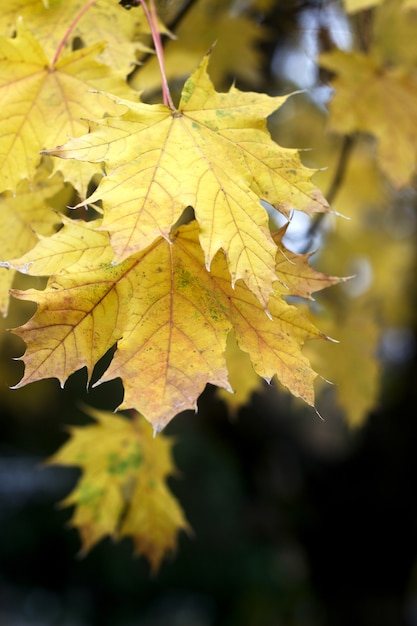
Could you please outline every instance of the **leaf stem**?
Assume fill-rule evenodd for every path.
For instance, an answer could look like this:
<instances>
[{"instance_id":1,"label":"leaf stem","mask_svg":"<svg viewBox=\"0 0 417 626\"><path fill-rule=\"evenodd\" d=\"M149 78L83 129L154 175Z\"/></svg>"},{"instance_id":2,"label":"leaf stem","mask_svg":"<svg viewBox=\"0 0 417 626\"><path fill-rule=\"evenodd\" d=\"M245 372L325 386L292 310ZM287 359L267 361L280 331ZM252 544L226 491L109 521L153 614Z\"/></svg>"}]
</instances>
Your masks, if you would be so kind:
<instances>
[{"instance_id":1,"label":"leaf stem","mask_svg":"<svg viewBox=\"0 0 417 626\"><path fill-rule=\"evenodd\" d=\"M195 3L200 0L189 0L183 4L178 12L174 17L167 25L168 31L174 34L178 27L193 7ZM141 56L140 60L140 64L136 65L129 77L130 79L134 76L136 72L140 71L141 67L151 59L155 55L151 52L146 52ZM165 48L166 42L169 40L166 36L162 41L162 47ZM141 0L134 0L138 3Z\"/></svg>"},{"instance_id":2,"label":"leaf stem","mask_svg":"<svg viewBox=\"0 0 417 626\"><path fill-rule=\"evenodd\" d=\"M51 64L51 69L54 69L56 63L68 39L79 21L83 16L98 0L89 0L87 3L79 12L75 17L69 26L57 48Z\"/></svg>"},{"instance_id":3,"label":"leaf stem","mask_svg":"<svg viewBox=\"0 0 417 626\"><path fill-rule=\"evenodd\" d=\"M169 107L174 112L176 109L171 96L165 70L165 63L162 43L158 25L158 19L154 0L150 0L150 9L146 4L145 0L139 0L140 4L142 7L151 30L152 39L154 44L155 50L157 57L161 75L163 100L164 104Z\"/></svg>"}]
</instances>

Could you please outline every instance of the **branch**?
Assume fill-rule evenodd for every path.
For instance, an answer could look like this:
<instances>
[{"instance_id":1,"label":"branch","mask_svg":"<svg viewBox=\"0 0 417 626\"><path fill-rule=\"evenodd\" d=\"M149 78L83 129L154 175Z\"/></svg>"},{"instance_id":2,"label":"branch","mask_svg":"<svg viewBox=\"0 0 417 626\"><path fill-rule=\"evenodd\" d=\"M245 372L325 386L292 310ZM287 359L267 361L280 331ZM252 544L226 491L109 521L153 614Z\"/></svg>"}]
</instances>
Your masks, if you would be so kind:
<instances>
[{"instance_id":1,"label":"branch","mask_svg":"<svg viewBox=\"0 0 417 626\"><path fill-rule=\"evenodd\" d=\"M326 198L331 206L343 182L346 172L348 162L354 143L354 138L350 135L346 135L344 138L337 165L336 170L327 193ZM307 251L310 247L311 243L315 236L326 214L322 213L315 218L306 234L307 243L303 250Z\"/></svg>"},{"instance_id":2,"label":"branch","mask_svg":"<svg viewBox=\"0 0 417 626\"><path fill-rule=\"evenodd\" d=\"M342 146L334 176L329 189L326 195L329 204L332 204L339 190L345 176L348 162L354 143L354 138L350 135L345 135L343 141Z\"/></svg>"}]
</instances>

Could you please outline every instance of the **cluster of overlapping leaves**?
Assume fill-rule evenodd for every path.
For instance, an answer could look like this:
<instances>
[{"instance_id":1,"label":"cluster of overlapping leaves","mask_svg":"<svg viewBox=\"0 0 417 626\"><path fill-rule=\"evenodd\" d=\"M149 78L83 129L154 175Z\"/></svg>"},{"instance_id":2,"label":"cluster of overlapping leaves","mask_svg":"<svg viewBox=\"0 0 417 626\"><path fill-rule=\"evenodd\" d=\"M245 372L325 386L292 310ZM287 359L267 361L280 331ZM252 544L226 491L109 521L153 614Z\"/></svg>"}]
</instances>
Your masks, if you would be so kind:
<instances>
[{"instance_id":1,"label":"cluster of overlapping leaves","mask_svg":"<svg viewBox=\"0 0 417 626\"><path fill-rule=\"evenodd\" d=\"M17 386L56 376L62 385L72 373L85 366L90 379L97 362L115 346L111 364L98 383L120 377L124 388L123 408L136 410L159 432L178 412L197 406L197 399L208 382L239 396L239 378L232 374L244 357L257 378L276 379L294 395L314 406L314 371L302 349L306 340L326 337L287 296L310 300L311 294L338 281L311 268L308 255L295 254L283 245L284 228L273 233L266 208L287 218L296 210L311 215L330 211L326 200L311 181L312 171L303 165L296 150L280 147L268 133L267 119L287 98L242 91L233 86L225 92L216 92L210 78L209 54L196 64L196 49L183 38L167 45L166 66L170 78L183 78L185 64L197 65L185 82L177 105L146 104L135 89L154 89L159 79L152 61L130 75L141 54L149 54L149 27L141 6L127 12L115 0L71 1L10 0L0 16L0 220L1 230L0 307L5 316L15 272L48 277L45 289L12 290L14 298L36 302L37 310L31 319L14 331L26 344L24 377ZM86 550L105 534L117 537L132 533L137 547L156 569L165 551L174 547L178 530L189 526L164 482L172 468L166 440L149 438L147 423L94 412L98 424L77 432L52 461L78 464L85 469L82 480L67 502L78 505L72 521L80 530ZM391 2L385 2L375 47L368 54L335 52L322 56L322 65L340 75L330 116L335 131L345 133L364 131L378 136L381 167L395 185L408 184L415 169L415 143L411 118L396 117L396 103L414 99L413 56L406 74L391 62L405 63L394 38L384 35L387 11L400 20ZM197 12L193 22L205 35L220 24L230 33L224 3L212 2L209 9L223 18L210 20ZM258 58L251 46L251 22L243 17L234 32L246 37L245 72L255 77ZM238 74L240 57L229 55L233 71ZM90 437L104 442L91 450ZM203 0L194 4L203 11L209 3ZM388 67L380 50L391 55ZM67 205L78 206L77 212L67 211ZM68 33L75 18L80 17L75 28ZM374 106L389 99L389 107ZM408 1L402 10L413 13Z\"/></svg>"},{"instance_id":2,"label":"cluster of overlapping leaves","mask_svg":"<svg viewBox=\"0 0 417 626\"><path fill-rule=\"evenodd\" d=\"M287 99L231 89L217 94L209 77L207 55L186 81L177 106L143 103L126 78L139 53L148 50L141 39L149 33L142 6L128 13L113 0L99 0L83 7L81 2L11 1L1 17L0 62L0 131L2 252L1 299L3 313L7 313L8 293L15 272L49 277L45 289L13 290L14 298L36 302L38 310L28 322L13 331L25 341L25 374L18 386L53 376L63 384L72 373L86 366L89 378L97 361L116 345L114 356L100 382L120 376L125 390L122 408L136 409L159 431L180 411L194 407L207 382L231 391L226 360L226 341L233 332L239 350L248 353L255 372L269 381L275 376L295 395L314 405L314 372L301 350L306 340L323 336L296 306L287 303L286 296L311 297L311 293L337 281L311 269L307 256L290 253L282 243L283 231L270 233L268 214L261 201L288 217L294 209L310 214L328 210L328 204L310 181L312 171L303 166L296 151L278 146L269 135L265 119ZM80 528L86 548L107 533L119 536L131 531L137 537L136 546L156 567L165 550L172 547L177 530L187 525L171 495L161 496L169 462L158 463L158 446L120 418L96 415L101 424L86 428L85 434L76 433L54 461L79 463L85 470L84 478L70 501L79 505L72 522ZM145 512L149 508L143 485L159 485L159 508L173 513L169 524L153 509L157 522L136 528L129 515L118 525L125 505L137 521L139 501ZM64 215L74 193L85 210L85 220ZM92 451L83 441L90 433L108 442ZM123 430L120 441L108 434L114 428ZM184 211L191 209L192 219L182 224ZM97 189L88 197L87 190L93 181ZM83 16L68 36L74 18ZM110 509L111 522L102 512Z\"/></svg>"}]
</instances>

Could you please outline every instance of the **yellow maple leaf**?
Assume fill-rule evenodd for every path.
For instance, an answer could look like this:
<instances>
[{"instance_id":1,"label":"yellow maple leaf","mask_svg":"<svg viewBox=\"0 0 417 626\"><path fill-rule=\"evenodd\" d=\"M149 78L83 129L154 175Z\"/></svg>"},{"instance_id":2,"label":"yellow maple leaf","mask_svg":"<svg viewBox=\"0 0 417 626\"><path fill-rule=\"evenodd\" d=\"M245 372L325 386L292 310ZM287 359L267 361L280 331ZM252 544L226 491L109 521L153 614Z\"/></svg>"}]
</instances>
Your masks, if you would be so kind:
<instances>
[{"instance_id":1,"label":"yellow maple leaf","mask_svg":"<svg viewBox=\"0 0 417 626\"><path fill-rule=\"evenodd\" d=\"M65 140L69 135L73 136L85 132L85 123L80 119L88 116L118 111L116 104L95 90L109 90L126 98L132 97L133 93L122 78L108 67L97 62L94 57L104 48L102 44L79 50L59 59L53 68L35 37L18 21L16 38L0 37L0 190L14 190L21 179L32 178L40 161L40 150L53 143ZM69 169L65 166L59 168L81 193L85 193L86 187L92 175L101 169L94 166L73 162ZM52 118L54 123L45 123Z\"/></svg>"},{"instance_id":2,"label":"yellow maple leaf","mask_svg":"<svg viewBox=\"0 0 417 626\"><path fill-rule=\"evenodd\" d=\"M330 126L334 131L346 134L359 131L373 134L378 140L378 155L381 169L393 184L399 187L408 184L416 171L417 155L417 109L415 105L417 97L417 79L415 74L400 67L384 67L375 55L337 50L320 56L320 65L336 73L337 77L333 82L335 94L330 105Z\"/></svg>"},{"instance_id":3,"label":"yellow maple leaf","mask_svg":"<svg viewBox=\"0 0 417 626\"><path fill-rule=\"evenodd\" d=\"M258 200L263 199L287 216L295 208L309 213L328 210L328 205L319 191L310 181L312 171L302 165L296 150L280 147L272 141L266 127L266 117L285 101L286 97L272 97L262 94L241 92L233 87L226 93L216 93L206 71L208 62L208 56L185 84L178 110L173 111L167 106L125 102L127 111L120 117L108 117L90 124L90 133L45 153L66 158L73 158L91 162L105 162L107 173L94 193L83 204L102 200L104 209L103 229L109 230L116 260L120 261L151 244L159 235L169 239L171 229L187 206L192 206L200 227L200 238L207 268L219 249L224 249L233 283L242 278L266 309L276 276L274 268L276 247L270 235L267 213Z\"/></svg>"},{"instance_id":4,"label":"yellow maple leaf","mask_svg":"<svg viewBox=\"0 0 417 626\"><path fill-rule=\"evenodd\" d=\"M66 50L70 52L73 39L78 37L84 46L89 46L101 42L107 44L100 49L100 60L125 75L132 70L132 66L135 61L135 55L137 50L146 51L146 47L138 41L138 36L149 33L149 28L141 6L131 12L127 12L113 0L101 0L89 8L76 27L71 37L66 43ZM8 36L12 36L18 17L22 17L27 27L36 34L48 57L53 55L73 20L86 4L85 0L52 0L44 4L39 0L10 0L2 9L0 16L0 31Z\"/></svg>"},{"instance_id":5,"label":"yellow maple leaf","mask_svg":"<svg viewBox=\"0 0 417 626\"><path fill-rule=\"evenodd\" d=\"M305 340L323 336L297 308L284 302L279 289L270 300L271 320L266 315L261 304L240 280L232 289L224 256L219 253L213 260L210 273L205 268L203 254L198 242L198 225L194 222L180 228L170 243L161 237L148 248L116 266L98 265L98 269L52 275L44 292L32 290L12 292L21 299L38 302L38 309L33 318L15 331L26 343L25 374L19 386L47 377L57 377L63 385L68 375L86 365L90 377L96 362L117 342L117 349L112 362L100 383L120 376L126 393L121 408L137 408L159 431L180 411L196 407L196 400L208 382L230 390L224 354L227 335L233 327L240 349L248 353L257 374L269 380L276 376L293 394L314 405L313 381L316 376L301 351ZM73 248L80 239L80 259L90 245L98 260L103 258L103 232L86 227L83 239L75 235L68 223L61 232L45 241L40 241L34 251L34 258L42 258L41 247L57 240L60 246L66 232ZM298 295L313 288L312 282L308 287L296 287L292 292ZM321 288L333 284L338 279L318 280ZM66 261L53 254L58 271ZM282 254L278 250L279 262L282 271Z\"/></svg>"},{"instance_id":6,"label":"yellow maple leaf","mask_svg":"<svg viewBox=\"0 0 417 626\"><path fill-rule=\"evenodd\" d=\"M108 266L103 269L52 277L45 292L40 293L38 312L23 332L32 347L27 354L25 382L55 375L63 384L70 373L85 365L90 375L96 362L116 341L120 340L118 364L124 357L124 352L127 348L132 354L123 374L125 389L125 406L141 405L147 418L158 427L163 418L166 422L181 410L195 406L195 401L207 382L227 387L227 376L222 357L224 351L227 331L226 317L209 291L198 293L198 302L189 301L181 293L181 285L189 282L193 272L197 272L194 282L198 284L199 274L207 273L204 267L194 263L188 269L189 258L181 259L181 248L173 261L172 254L177 249L160 238L151 249L132 257L116 267ZM33 300L34 292L19 292L21 297ZM40 324L52 325L47 335L42 332ZM138 378L137 362L144 371ZM49 369L54 362L59 368L54 372ZM212 309L212 318L204 311ZM177 284L176 288L172 285L173 277ZM172 276L175 268L179 276Z\"/></svg>"},{"instance_id":7,"label":"yellow maple leaf","mask_svg":"<svg viewBox=\"0 0 417 626\"><path fill-rule=\"evenodd\" d=\"M58 452L48 460L48 464L76 465L83 471L77 486L61 504L65 506L76 506L70 524L79 530L82 542L82 553L86 553L99 541L107 535L116 540L129 535L133 540L136 553L147 557L154 572L158 569L164 556L176 549L178 533L182 530L191 532L179 503L166 486L166 479L176 471L172 459L172 439L160 436L153 439L151 428L138 416L131 420L106 412L88 409L87 413L98 423L70 429L71 437Z\"/></svg>"}]
</instances>

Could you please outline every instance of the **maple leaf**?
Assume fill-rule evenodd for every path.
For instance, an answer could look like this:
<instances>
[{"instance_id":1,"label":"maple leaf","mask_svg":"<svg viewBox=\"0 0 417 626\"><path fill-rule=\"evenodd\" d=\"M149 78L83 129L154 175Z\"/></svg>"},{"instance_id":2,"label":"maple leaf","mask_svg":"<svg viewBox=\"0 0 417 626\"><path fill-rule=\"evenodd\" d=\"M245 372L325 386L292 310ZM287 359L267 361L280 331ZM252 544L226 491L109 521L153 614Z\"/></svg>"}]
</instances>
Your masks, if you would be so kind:
<instances>
[{"instance_id":1,"label":"maple leaf","mask_svg":"<svg viewBox=\"0 0 417 626\"><path fill-rule=\"evenodd\" d=\"M136 50L144 51L149 50L138 40L138 36L149 33L149 28L141 6L129 14L113 0L101 0L89 8L75 29L72 36L66 43L66 50L70 52L73 39L79 37L84 46L88 46L101 42L107 44L100 49L100 60L125 75L131 70L135 59ZM9 0L2 10L0 17L0 28L7 36L12 36L18 17L22 17L28 29L37 34L38 40L43 47L46 54L52 56L65 35L69 25L86 4L85 0L50 0L46 5L38 0ZM165 28L161 25L161 32L166 32Z\"/></svg>"},{"instance_id":2,"label":"maple leaf","mask_svg":"<svg viewBox=\"0 0 417 626\"><path fill-rule=\"evenodd\" d=\"M90 378L96 362L117 342L117 349L109 368L99 382L121 377L125 391L124 401L120 408L137 408L159 431L180 411L196 407L196 401L206 384L210 383L230 390L224 353L228 333L233 328L240 348L249 355L256 373L269 381L274 375L294 394L312 405L314 401L313 382L315 375L300 349L307 339L323 336L294 306L283 301L280 290L270 300L271 321L266 315L261 304L241 281L232 288L224 257L220 252L213 260L210 273L205 269L203 254L198 242L198 225L194 222L180 228L170 243L160 237L150 247L116 266L101 264L107 257L104 245L105 232L92 230L91 224L85 227L83 238L75 231L83 225L68 222L59 233L38 243L33 252L34 263L26 268L29 274L41 268L58 271L50 279L44 292L33 290L12 292L21 299L38 302L38 309L33 318L15 331L26 343L25 374L19 386L47 377L57 377L63 385L68 376L85 365ZM298 295L333 284L339 279L321 277L307 286L297 285L289 292ZM85 258L93 268L96 254L96 268L86 271L68 272L63 269L67 263L75 262L75 266ZM282 252L278 251L278 274L289 275L291 271L283 269ZM56 255L50 250L57 240ZM24 258L16 266L28 265ZM46 256L50 259L47 266L42 265ZM294 261L286 260L289 267Z\"/></svg>"},{"instance_id":3,"label":"maple leaf","mask_svg":"<svg viewBox=\"0 0 417 626\"><path fill-rule=\"evenodd\" d=\"M0 36L0 189L14 190L21 179L32 178L40 161L39 151L48 145L85 131L85 124L81 121L82 117L118 110L117 106L103 95L92 90L109 90L126 98L132 97L133 93L121 77L107 67L94 60L103 47L102 44L79 50L59 59L53 69L36 38L18 20L17 36L12 39ZM74 162L70 168L60 168L79 191L83 194L92 175L101 169L90 165ZM44 123L52 117L53 124Z\"/></svg>"},{"instance_id":4,"label":"maple leaf","mask_svg":"<svg viewBox=\"0 0 417 626\"><path fill-rule=\"evenodd\" d=\"M327 69L335 72L338 76L333 82L335 94L330 105L330 127L337 132L348 134L356 131L360 131L373 134L378 140L378 153L381 169L394 185L400 187L410 182L416 170L417 154L417 111L415 105L417 94L417 79L415 75L399 67L384 67L376 56L370 54L366 55L356 52L335 51L320 55L320 64Z\"/></svg>"},{"instance_id":5,"label":"maple leaf","mask_svg":"<svg viewBox=\"0 0 417 626\"><path fill-rule=\"evenodd\" d=\"M226 93L216 93L206 71L208 61L207 56L185 84L178 111L172 111L168 106L125 102L127 110L121 117L110 117L91 123L90 133L46 153L52 155L92 162L105 162L107 173L94 193L83 204L102 200L104 208L103 228L109 231L116 261L120 261L151 244L159 235L169 239L171 229L187 206L192 206L200 227L200 242L205 253L205 261L207 268L220 247L225 251L233 284L241 277L266 308L276 276L274 271L276 247L270 236L267 213L258 200L263 199L287 216L295 208L309 213L328 210L328 204L310 181L312 171L302 165L296 150L280 147L272 141L266 127L266 119L286 98L241 92L233 87Z\"/></svg>"},{"instance_id":6,"label":"maple leaf","mask_svg":"<svg viewBox=\"0 0 417 626\"><path fill-rule=\"evenodd\" d=\"M154 572L158 569L164 556L176 549L178 533L182 530L187 532L191 530L177 501L166 485L166 479L176 471L172 459L172 438L162 437L153 438L151 429L139 415L132 420L101 411L87 409L87 413L98 423L70 429L71 439L48 460L48 464L75 465L80 467L82 475L74 490L60 505L76 507L71 520L71 525L79 530L82 542L82 553L87 553L99 540L108 535L116 540L126 536L132 536L136 553L147 557Z\"/></svg>"},{"instance_id":7,"label":"maple leaf","mask_svg":"<svg viewBox=\"0 0 417 626\"><path fill-rule=\"evenodd\" d=\"M175 290L172 284L174 268L172 255L174 247L160 238L149 251L145 251L115 267L109 266L91 271L52 277L45 292L19 292L20 297L39 301L38 312L26 328L21 328L24 338L34 348L27 353L25 382L55 375L63 383L70 373L85 365L90 376L97 360L120 339L117 364L122 358L127 345L144 370L139 378L133 360L125 365L125 404L135 405L138 400L145 410L146 417L158 426L164 415L165 422L183 408L195 407L195 401L207 382L226 386L227 378L222 356L225 346L227 328L225 314L215 306L214 297L208 292L198 293L199 303L189 302L181 293L181 283ZM177 281L183 281L196 270L198 274L207 273L204 267L188 267L178 258L184 269ZM84 236L93 250L97 248L95 241L107 234L93 232ZM56 372L50 372L51 364L60 362ZM204 311L211 306L213 319ZM42 332L42 325L50 327L48 333ZM69 229L70 240L74 242L75 238ZM194 324L188 323L190 314ZM101 240L97 249L102 249ZM130 403L131 391L134 397Z\"/></svg>"}]
</instances>

